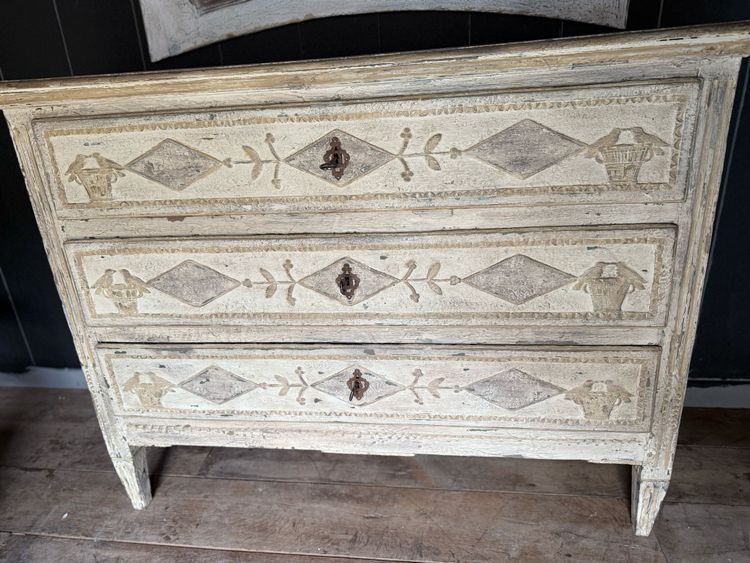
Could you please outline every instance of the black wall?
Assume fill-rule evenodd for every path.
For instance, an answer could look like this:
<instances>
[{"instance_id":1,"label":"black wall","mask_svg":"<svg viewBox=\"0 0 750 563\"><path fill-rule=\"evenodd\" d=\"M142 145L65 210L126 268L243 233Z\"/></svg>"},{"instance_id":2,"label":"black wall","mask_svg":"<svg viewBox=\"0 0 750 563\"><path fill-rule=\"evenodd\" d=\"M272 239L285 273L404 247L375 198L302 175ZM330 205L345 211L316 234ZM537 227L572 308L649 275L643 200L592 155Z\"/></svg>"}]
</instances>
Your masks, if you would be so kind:
<instances>
[{"instance_id":1,"label":"black wall","mask_svg":"<svg viewBox=\"0 0 750 563\"><path fill-rule=\"evenodd\" d=\"M607 28L543 18L443 12L404 12L313 20L237 38L156 63L149 62L138 0L0 0L0 80L5 80L266 62L484 44L613 32ZM23 370L26 366L73 367L78 363L4 121L0 125L0 233L0 370ZM750 333L745 324L750 314L750 227L742 222L750 208L750 107L743 111L747 95L748 67L743 65L732 127L715 241L691 371L692 381L750 379ZM628 30L750 19L749 0L631 0Z\"/></svg>"}]
</instances>

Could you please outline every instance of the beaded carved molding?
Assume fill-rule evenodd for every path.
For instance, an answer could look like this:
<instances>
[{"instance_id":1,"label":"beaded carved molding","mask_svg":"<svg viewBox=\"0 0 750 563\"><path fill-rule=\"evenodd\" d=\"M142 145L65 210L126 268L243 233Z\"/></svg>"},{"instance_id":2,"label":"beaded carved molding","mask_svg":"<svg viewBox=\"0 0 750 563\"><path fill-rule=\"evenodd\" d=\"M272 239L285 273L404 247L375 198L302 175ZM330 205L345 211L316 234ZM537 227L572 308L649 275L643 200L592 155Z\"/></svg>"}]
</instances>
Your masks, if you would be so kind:
<instances>
[{"instance_id":1,"label":"beaded carved molding","mask_svg":"<svg viewBox=\"0 0 750 563\"><path fill-rule=\"evenodd\" d=\"M658 325L664 321L671 276L674 230L668 227L617 230L547 231L528 233L455 233L439 235L319 237L301 239L177 240L166 246L162 241L78 242L66 244L89 319L94 324L129 324L135 320L155 322L235 320L261 324L285 321L297 324L340 323L345 325L382 323L395 324L436 323L462 325L517 322L575 324L583 321L617 325ZM341 287L346 276L348 287Z\"/></svg>"},{"instance_id":2,"label":"beaded carved molding","mask_svg":"<svg viewBox=\"0 0 750 563\"><path fill-rule=\"evenodd\" d=\"M81 216L101 214L157 215L168 210L198 213L210 211L312 211L450 206L460 198L463 205L567 202L574 195L575 203L600 202L680 201L684 196L686 166L680 165L691 145L693 109L699 81L589 88L590 97L581 98L581 89L480 96L301 107L133 117L99 119L40 121L35 127L46 143L58 211L61 216ZM349 161L344 171L320 168L333 140L339 143Z\"/></svg>"},{"instance_id":3,"label":"beaded carved molding","mask_svg":"<svg viewBox=\"0 0 750 563\"><path fill-rule=\"evenodd\" d=\"M426 354L400 351L362 351L344 353L333 350L247 350L236 349L197 349L176 355L168 350L102 350L102 357L111 383L115 387L119 408L126 414L268 417L277 419L314 418L349 418L460 422L505 422L513 425L534 424L560 426L612 427L642 430L647 427L656 367L656 350L550 352L537 350L511 351L462 351L453 355L431 351ZM369 385L361 397L353 396L347 383L356 371Z\"/></svg>"}]
</instances>

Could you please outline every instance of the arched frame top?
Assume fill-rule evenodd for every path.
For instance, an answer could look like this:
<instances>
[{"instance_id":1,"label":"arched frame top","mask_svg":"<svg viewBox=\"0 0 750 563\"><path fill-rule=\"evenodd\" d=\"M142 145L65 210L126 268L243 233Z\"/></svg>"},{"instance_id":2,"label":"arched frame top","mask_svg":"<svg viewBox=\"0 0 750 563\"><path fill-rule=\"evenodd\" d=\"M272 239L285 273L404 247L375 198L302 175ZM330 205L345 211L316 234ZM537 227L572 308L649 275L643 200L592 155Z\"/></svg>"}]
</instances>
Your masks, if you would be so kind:
<instances>
[{"instance_id":1,"label":"arched frame top","mask_svg":"<svg viewBox=\"0 0 750 563\"><path fill-rule=\"evenodd\" d=\"M589 23L623 29L626 23L629 0L568 0L564 2L553 0L425 0L406 2L395 0L352 0L345 2L334 0L320 0L306 4L291 0L178 0L167 2L159 0L140 0L149 47L151 61L155 62L196 48L236 36L316 18L403 10L470 11L545 17Z\"/></svg>"}]
</instances>

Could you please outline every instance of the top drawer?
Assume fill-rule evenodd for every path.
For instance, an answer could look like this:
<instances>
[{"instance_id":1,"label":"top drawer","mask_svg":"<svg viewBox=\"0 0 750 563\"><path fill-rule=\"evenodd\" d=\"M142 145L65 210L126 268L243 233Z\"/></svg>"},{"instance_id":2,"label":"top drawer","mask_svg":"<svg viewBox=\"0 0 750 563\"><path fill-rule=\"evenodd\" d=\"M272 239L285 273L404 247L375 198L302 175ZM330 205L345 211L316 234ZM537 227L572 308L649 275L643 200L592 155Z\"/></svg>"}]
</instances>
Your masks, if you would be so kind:
<instances>
[{"instance_id":1,"label":"top drawer","mask_svg":"<svg viewBox=\"0 0 750 563\"><path fill-rule=\"evenodd\" d=\"M679 201L684 197L699 80L553 89L459 97L217 110L153 115L102 116L35 121L35 133L43 154L58 216L68 218L126 215L130 217L262 212L306 212L502 205L595 203L627 203Z\"/></svg>"}]
</instances>

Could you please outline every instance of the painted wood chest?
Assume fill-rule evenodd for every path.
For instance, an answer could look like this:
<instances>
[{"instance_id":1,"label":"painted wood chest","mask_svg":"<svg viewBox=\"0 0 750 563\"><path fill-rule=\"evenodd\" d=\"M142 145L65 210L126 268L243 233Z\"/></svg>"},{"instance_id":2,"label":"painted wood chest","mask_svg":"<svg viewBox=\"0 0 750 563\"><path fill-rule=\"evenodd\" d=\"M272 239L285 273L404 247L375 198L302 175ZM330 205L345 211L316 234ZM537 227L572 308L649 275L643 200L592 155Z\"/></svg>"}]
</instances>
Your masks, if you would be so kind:
<instances>
[{"instance_id":1,"label":"painted wood chest","mask_svg":"<svg viewBox=\"0 0 750 563\"><path fill-rule=\"evenodd\" d=\"M436 454L572 459L633 465L633 518L636 534L649 534L668 486L705 273L739 63L750 50L749 24L342 60L1 84L0 98L111 457L135 508L145 508L151 497L144 452L148 446L193 445L315 449L330 452L407 455Z\"/></svg>"}]
</instances>

